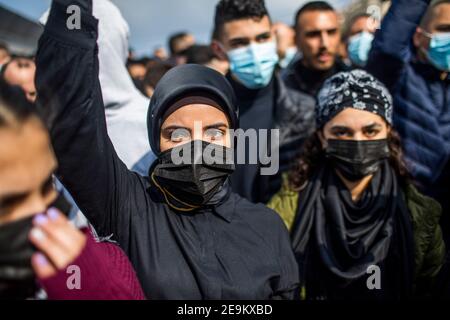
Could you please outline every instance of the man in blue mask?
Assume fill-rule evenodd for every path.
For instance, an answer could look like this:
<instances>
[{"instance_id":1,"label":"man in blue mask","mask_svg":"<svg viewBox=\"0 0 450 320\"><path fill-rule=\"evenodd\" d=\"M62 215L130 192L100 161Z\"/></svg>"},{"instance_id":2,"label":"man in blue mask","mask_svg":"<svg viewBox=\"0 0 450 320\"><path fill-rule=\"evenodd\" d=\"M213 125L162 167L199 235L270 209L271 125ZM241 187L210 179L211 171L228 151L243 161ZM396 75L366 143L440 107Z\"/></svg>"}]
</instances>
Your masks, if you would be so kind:
<instances>
[{"instance_id":1,"label":"man in blue mask","mask_svg":"<svg viewBox=\"0 0 450 320\"><path fill-rule=\"evenodd\" d=\"M402 137L405 154L405 159L414 178L420 185L423 192L436 198L443 207L442 228L448 244L450 244L450 131L450 11L450 0L395 0L382 22L381 29L376 32L366 68L390 89L394 98L394 126Z\"/></svg>"},{"instance_id":2,"label":"man in blue mask","mask_svg":"<svg viewBox=\"0 0 450 320\"><path fill-rule=\"evenodd\" d=\"M374 33L379 25L379 22L374 19L368 14L359 14L351 19L347 33L345 37L346 41L348 56L351 63L358 67L364 67L367 62L369 52L371 48L374 37Z\"/></svg>"},{"instance_id":3,"label":"man in blue mask","mask_svg":"<svg viewBox=\"0 0 450 320\"><path fill-rule=\"evenodd\" d=\"M216 7L212 47L218 57L229 62L230 66L227 78L235 90L240 109L240 128L244 130L253 129L280 129L279 151L280 155L280 169L276 175L270 176L260 176L260 163L254 164L238 165L232 177L232 187L236 192L254 202L267 202L281 185L281 173L287 170L291 162L295 157L304 138L313 130L314 100L300 93L287 89L278 75L278 61L276 37L264 0L220 0ZM267 146L266 151L275 146Z\"/></svg>"}]
</instances>

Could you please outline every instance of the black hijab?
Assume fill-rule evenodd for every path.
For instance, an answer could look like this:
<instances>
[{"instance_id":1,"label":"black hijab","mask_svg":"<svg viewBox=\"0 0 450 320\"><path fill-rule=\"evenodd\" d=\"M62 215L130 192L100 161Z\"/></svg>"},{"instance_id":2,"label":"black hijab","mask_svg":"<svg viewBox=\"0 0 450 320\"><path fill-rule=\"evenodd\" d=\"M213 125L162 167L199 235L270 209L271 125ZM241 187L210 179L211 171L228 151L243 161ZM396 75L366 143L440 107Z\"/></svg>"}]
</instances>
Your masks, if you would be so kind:
<instances>
[{"instance_id":1,"label":"black hijab","mask_svg":"<svg viewBox=\"0 0 450 320\"><path fill-rule=\"evenodd\" d=\"M238 118L239 112L234 92L231 86L225 77L218 72L210 68L204 66L192 64L187 64L175 67L168 71L158 83L156 87L150 103L147 120L149 139L152 150L159 157L161 153L159 144L160 138L160 129L167 111L179 100L191 96L203 96L209 99L214 99L228 117L230 121L230 129L234 129L238 128Z\"/></svg>"},{"instance_id":2,"label":"black hijab","mask_svg":"<svg viewBox=\"0 0 450 320\"><path fill-rule=\"evenodd\" d=\"M300 275L308 299L380 298L384 299L406 297L411 294L414 266L414 254L412 228L409 213L404 200L396 173L386 160L372 179L359 201L353 202L350 193L327 160L323 159L325 165L321 166L300 194L297 213L291 233L294 250L300 267ZM367 281L370 275L368 268L371 264L381 268L381 290L368 290Z\"/></svg>"}]
</instances>

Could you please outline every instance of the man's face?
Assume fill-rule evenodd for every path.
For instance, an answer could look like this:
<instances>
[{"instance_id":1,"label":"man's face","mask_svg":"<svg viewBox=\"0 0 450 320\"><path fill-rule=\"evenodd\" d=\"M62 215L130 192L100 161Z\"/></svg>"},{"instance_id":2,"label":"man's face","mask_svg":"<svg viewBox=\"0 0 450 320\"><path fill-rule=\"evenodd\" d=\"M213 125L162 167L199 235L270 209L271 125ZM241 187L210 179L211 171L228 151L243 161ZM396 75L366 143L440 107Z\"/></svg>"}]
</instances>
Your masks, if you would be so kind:
<instances>
[{"instance_id":1,"label":"man's face","mask_svg":"<svg viewBox=\"0 0 450 320\"><path fill-rule=\"evenodd\" d=\"M302 61L305 66L315 70L327 70L333 67L335 61L335 57L338 51L341 38L339 21L338 16L334 11L308 11L301 14L297 22L296 33L296 41L298 49L303 55Z\"/></svg>"},{"instance_id":2,"label":"man's face","mask_svg":"<svg viewBox=\"0 0 450 320\"><path fill-rule=\"evenodd\" d=\"M351 27L350 26L349 35L350 37L364 31L369 32L373 34L376 30L379 25L379 23L373 19L369 17L363 16L364 17L360 17L354 21Z\"/></svg>"},{"instance_id":3,"label":"man's face","mask_svg":"<svg viewBox=\"0 0 450 320\"><path fill-rule=\"evenodd\" d=\"M12 85L20 86L25 93L27 98L30 102L34 102L36 98L36 90L34 82L35 75L36 71L36 67L34 61L30 59L24 58L15 58L8 64L6 69L4 75L6 82Z\"/></svg>"},{"instance_id":4,"label":"man's face","mask_svg":"<svg viewBox=\"0 0 450 320\"><path fill-rule=\"evenodd\" d=\"M193 35L188 34L182 38L178 39L174 44L174 53L175 55L180 54L195 44L195 39Z\"/></svg>"},{"instance_id":5,"label":"man's face","mask_svg":"<svg viewBox=\"0 0 450 320\"><path fill-rule=\"evenodd\" d=\"M418 48L423 48L425 51L429 49L430 39L424 32L429 34L450 32L450 3L443 3L434 7L429 14L424 25L418 29L414 36L414 45Z\"/></svg>"},{"instance_id":6,"label":"man's face","mask_svg":"<svg viewBox=\"0 0 450 320\"><path fill-rule=\"evenodd\" d=\"M291 47L295 47L295 32L292 28L285 24L281 23L277 23L273 25L273 27L277 40L277 42L278 54L280 58L284 58L287 50Z\"/></svg>"},{"instance_id":7,"label":"man's face","mask_svg":"<svg viewBox=\"0 0 450 320\"><path fill-rule=\"evenodd\" d=\"M49 137L39 120L33 118L26 121L23 125L12 127L4 127L0 128L0 172L0 225L27 217L34 214L43 213L55 199L57 194L53 184L52 175L56 167L57 163L51 146Z\"/></svg>"},{"instance_id":8,"label":"man's face","mask_svg":"<svg viewBox=\"0 0 450 320\"><path fill-rule=\"evenodd\" d=\"M275 39L270 20L268 16L265 16L259 20L251 19L241 19L228 22L224 24L219 41L221 45L217 45L217 40L215 45L213 45L213 49L218 52L220 57L226 57L226 53L227 51L247 46L253 43L263 43L272 41Z\"/></svg>"},{"instance_id":9,"label":"man's face","mask_svg":"<svg viewBox=\"0 0 450 320\"><path fill-rule=\"evenodd\" d=\"M141 81L144 80L147 70L146 66L142 64L139 64L135 63L137 64L132 64L128 66L128 70L130 74L133 79Z\"/></svg>"}]
</instances>

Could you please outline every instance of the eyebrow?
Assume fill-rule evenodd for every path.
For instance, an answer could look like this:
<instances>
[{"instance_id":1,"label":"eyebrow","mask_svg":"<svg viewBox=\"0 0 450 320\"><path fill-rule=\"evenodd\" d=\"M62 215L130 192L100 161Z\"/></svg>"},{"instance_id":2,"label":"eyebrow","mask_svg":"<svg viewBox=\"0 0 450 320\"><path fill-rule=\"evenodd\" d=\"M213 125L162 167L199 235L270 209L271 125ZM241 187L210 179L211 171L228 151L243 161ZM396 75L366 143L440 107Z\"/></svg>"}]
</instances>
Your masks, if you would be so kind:
<instances>
[{"instance_id":1,"label":"eyebrow","mask_svg":"<svg viewBox=\"0 0 450 320\"><path fill-rule=\"evenodd\" d=\"M365 130L370 129L374 129L380 127L381 127L381 125L377 123L374 123L367 125L362 128Z\"/></svg>"},{"instance_id":2,"label":"eyebrow","mask_svg":"<svg viewBox=\"0 0 450 320\"><path fill-rule=\"evenodd\" d=\"M332 28L328 29L315 29L307 31L305 31L305 34L308 35L315 35L320 34L324 31L328 33L331 32L335 32L339 29L337 28Z\"/></svg>"},{"instance_id":3,"label":"eyebrow","mask_svg":"<svg viewBox=\"0 0 450 320\"><path fill-rule=\"evenodd\" d=\"M0 208L4 203L5 202L9 202L9 201L24 197L25 196L30 193L28 192L30 191L19 192L21 191L17 192L14 192L4 195L1 197L0 198ZM41 185L40 188L44 187L44 186L50 182L53 183L53 171L55 170L52 170L50 174L44 181Z\"/></svg>"},{"instance_id":4,"label":"eyebrow","mask_svg":"<svg viewBox=\"0 0 450 320\"><path fill-rule=\"evenodd\" d=\"M251 39L247 37L237 37L229 40L230 43L246 43L251 42ZM257 35L255 38L256 40L260 40L262 38L267 38L271 36L271 32L269 31L262 33Z\"/></svg>"},{"instance_id":5,"label":"eyebrow","mask_svg":"<svg viewBox=\"0 0 450 320\"><path fill-rule=\"evenodd\" d=\"M171 130L184 129L190 132L191 130L189 128L179 125L170 125L170 126L163 128L162 131Z\"/></svg>"},{"instance_id":6,"label":"eyebrow","mask_svg":"<svg viewBox=\"0 0 450 320\"><path fill-rule=\"evenodd\" d=\"M331 130L340 130L353 131L353 129L349 127L342 125L335 125L331 127Z\"/></svg>"},{"instance_id":7,"label":"eyebrow","mask_svg":"<svg viewBox=\"0 0 450 320\"><path fill-rule=\"evenodd\" d=\"M212 124L204 127L204 130L213 129L221 128L222 127L228 128L228 125L226 123L220 122L218 123Z\"/></svg>"},{"instance_id":8,"label":"eyebrow","mask_svg":"<svg viewBox=\"0 0 450 320\"><path fill-rule=\"evenodd\" d=\"M450 24L446 23L445 24L441 24L435 27L436 30L442 32L450 31Z\"/></svg>"}]
</instances>

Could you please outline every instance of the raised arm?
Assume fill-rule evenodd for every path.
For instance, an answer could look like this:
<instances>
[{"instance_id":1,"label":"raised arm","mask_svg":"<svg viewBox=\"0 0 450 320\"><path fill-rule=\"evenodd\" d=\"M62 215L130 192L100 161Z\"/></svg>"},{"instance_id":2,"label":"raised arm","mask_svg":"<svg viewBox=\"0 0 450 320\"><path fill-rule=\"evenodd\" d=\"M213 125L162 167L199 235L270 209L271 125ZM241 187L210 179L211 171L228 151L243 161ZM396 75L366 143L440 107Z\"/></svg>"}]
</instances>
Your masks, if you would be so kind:
<instances>
[{"instance_id":1,"label":"raised arm","mask_svg":"<svg viewBox=\"0 0 450 320\"><path fill-rule=\"evenodd\" d=\"M411 59L412 53L412 42L413 36L422 18L425 13L430 0L393 0L390 8L383 20L380 29L376 32L366 69L386 85L390 90L394 90L397 83L404 69L405 64Z\"/></svg>"},{"instance_id":2,"label":"raised arm","mask_svg":"<svg viewBox=\"0 0 450 320\"><path fill-rule=\"evenodd\" d=\"M99 65L97 55L97 21L92 15L92 0L53 0L51 11L43 34L40 40L36 61L37 66L36 85L38 92L38 102L50 131L52 143L59 163L57 175L73 196L78 205L100 235L104 236L113 234L124 237L128 226L131 210L123 210L119 213L120 204L126 201L131 189L139 185L140 177L128 171L116 154L107 134L102 96L98 78ZM67 13L69 5L73 9L72 14L81 14L80 29L69 30L67 22L71 15Z\"/></svg>"}]
</instances>

